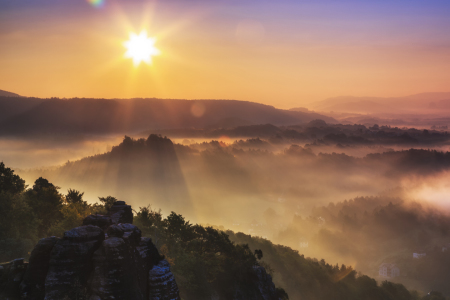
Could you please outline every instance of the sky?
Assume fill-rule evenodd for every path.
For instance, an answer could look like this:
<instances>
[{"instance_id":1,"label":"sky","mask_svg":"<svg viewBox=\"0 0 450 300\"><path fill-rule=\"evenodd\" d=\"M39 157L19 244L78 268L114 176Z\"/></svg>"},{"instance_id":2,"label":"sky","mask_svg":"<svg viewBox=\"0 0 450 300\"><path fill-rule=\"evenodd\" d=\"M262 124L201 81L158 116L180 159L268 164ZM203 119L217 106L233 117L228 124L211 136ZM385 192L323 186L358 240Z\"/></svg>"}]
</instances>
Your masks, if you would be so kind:
<instances>
[{"instance_id":1,"label":"sky","mask_svg":"<svg viewBox=\"0 0 450 300\"><path fill-rule=\"evenodd\" d=\"M424 92L450 92L450 0L438 0L341 0L274 1L262 0L172 0L150 1L126 0L0 0L0 89L32 97L68 97L122 98L141 97L196 99L231 99L252 101L272 105L279 108L301 107L313 102L336 96L403 96ZM153 57L151 64L143 63L136 66L131 58L126 58L124 44L132 32L137 34L143 30L154 39L160 54Z\"/></svg>"}]
</instances>

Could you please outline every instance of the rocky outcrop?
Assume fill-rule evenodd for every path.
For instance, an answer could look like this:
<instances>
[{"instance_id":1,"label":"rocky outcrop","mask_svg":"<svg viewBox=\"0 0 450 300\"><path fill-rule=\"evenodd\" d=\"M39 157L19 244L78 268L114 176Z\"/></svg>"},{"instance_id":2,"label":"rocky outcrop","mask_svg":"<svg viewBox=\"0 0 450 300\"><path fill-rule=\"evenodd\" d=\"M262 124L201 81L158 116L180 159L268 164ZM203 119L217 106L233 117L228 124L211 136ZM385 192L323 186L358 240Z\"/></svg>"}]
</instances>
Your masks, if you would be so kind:
<instances>
[{"instance_id":1,"label":"rocky outcrop","mask_svg":"<svg viewBox=\"0 0 450 300\"><path fill-rule=\"evenodd\" d=\"M94 299L130 299L143 300L144 296L136 277L139 266L136 266L133 261L133 253L130 253L129 245L122 238L116 237L111 237L103 242L102 247L97 250L94 257L94 267L95 267L93 279L89 285Z\"/></svg>"},{"instance_id":2,"label":"rocky outcrop","mask_svg":"<svg viewBox=\"0 0 450 300\"><path fill-rule=\"evenodd\" d=\"M167 262L162 259L150 238L142 238L140 230L132 224L132 218L131 207L122 201L117 201L106 216L94 215L86 218L81 226L65 232L62 238L51 237L40 240L31 253L29 264L22 259L15 260L0 267L0 298L12 299L39 300L85 299L87 300L120 299L128 300L167 299L180 300L179 291L172 273Z\"/></svg>"},{"instance_id":3,"label":"rocky outcrop","mask_svg":"<svg viewBox=\"0 0 450 300\"><path fill-rule=\"evenodd\" d=\"M75 228L65 232L63 238L57 241L51 252L49 267L45 282L45 300L59 300L67 296L71 299L75 299L81 294L86 293L87 280L93 268L92 258L94 253L105 239L105 235L102 229L96 226L90 225Z\"/></svg>"},{"instance_id":4,"label":"rocky outcrop","mask_svg":"<svg viewBox=\"0 0 450 300\"><path fill-rule=\"evenodd\" d=\"M149 272L162 258L158 252L158 251L150 238L141 238L140 242L136 249L138 253L137 257L137 265L143 266L139 270L139 275L138 273L139 278L140 286L145 296L145 300L149 298L149 287L148 282L149 278Z\"/></svg>"},{"instance_id":5,"label":"rocky outcrop","mask_svg":"<svg viewBox=\"0 0 450 300\"><path fill-rule=\"evenodd\" d=\"M113 224L132 224L133 222L132 208L123 201L116 201L113 205L109 210L107 215L101 215L97 214L86 217L83 221L83 225L92 225L97 226L101 228L105 231Z\"/></svg>"},{"instance_id":6,"label":"rocky outcrop","mask_svg":"<svg viewBox=\"0 0 450 300\"><path fill-rule=\"evenodd\" d=\"M279 300L279 295L278 297L277 292L271 276L267 273L264 267L258 266L254 266L253 268L257 276L258 280L257 282L260 295L259 294L257 300Z\"/></svg>"},{"instance_id":7,"label":"rocky outcrop","mask_svg":"<svg viewBox=\"0 0 450 300\"><path fill-rule=\"evenodd\" d=\"M137 247L141 241L141 232L137 227L131 224L118 224L109 226L107 233L109 238L102 242L102 246L95 252L94 259L94 276L90 283L90 287L93 296L102 299L135 299L139 300L144 299L147 289L140 283L145 279L140 276L142 274L141 269L146 267L140 264L139 253Z\"/></svg>"},{"instance_id":8,"label":"rocky outcrop","mask_svg":"<svg viewBox=\"0 0 450 300\"><path fill-rule=\"evenodd\" d=\"M156 265L150 270L148 278L149 282L148 283L150 291L148 300L174 300L179 299L178 288L174 277L170 270L170 265L164 258Z\"/></svg>"},{"instance_id":9,"label":"rocky outcrop","mask_svg":"<svg viewBox=\"0 0 450 300\"><path fill-rule=\"evenodd\" d=\"M109 215L111 219L113 224L126 223L128 223L132 224L133 222L133 218L131 206L127 205L124 201L116 201L114 205L110 208L108 215Z\"/></svg>"},{"instance_id":10,"label":"rocky outcrop","mask_svg":"<svg viewBox=\"0 0 450 300\"><path fill-rule=\"evenodd\" d=\"M54 237L49 237L40 240L35 247L31 253L29 261L29 265L25 273L23 280L20 285L20 289L21 297L25 299L35 300L39 299L43 299L45 295L45 281L49 267L49 264L51 252L54 246L59 239L60 238Z\"/></svg>"},{"instance_id":11,"label":"rocky outcrop","mask_svg":"<svg viewBox=\"0 0 450 300\"><path fill-rule=\"evenodd\" d=\"M22 281L26 271L28 263L24 262L24 258L20 258L12 261L8 263L0 265L0 276L1 280L0 289L0 299L19 299L19 292L20 294L19 286Z\"/></svg>"},{"instance_id":12,"label":"rocky outcrop","mask_svg":"<svg viewBox=\"0 0 450 300\"><path fill-rule=\"evenodd\" d=\"M90 215L83 220L83 225L92 225L97 226L104 230L108 230L107 229L111 224L112 226L112 221L110 217L109 216L101 215Z\"/></svg>"}]
</instances>

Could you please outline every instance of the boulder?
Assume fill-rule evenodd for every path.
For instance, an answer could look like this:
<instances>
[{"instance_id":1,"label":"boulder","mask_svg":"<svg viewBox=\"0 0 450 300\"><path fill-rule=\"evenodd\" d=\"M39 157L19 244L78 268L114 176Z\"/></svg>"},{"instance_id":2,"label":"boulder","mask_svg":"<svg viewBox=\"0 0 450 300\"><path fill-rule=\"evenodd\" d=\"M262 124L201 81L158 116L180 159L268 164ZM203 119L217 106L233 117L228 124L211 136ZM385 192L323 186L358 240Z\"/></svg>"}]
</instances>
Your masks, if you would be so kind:
<instances>
[{"instance_id":1,"label":"boulder","mask_svg":"<svg viewBox=\"0 0 450 300\"><path fill-rule=\"evenodd\" d=\"M109 226L106 231L108 237L117 237L122 238L122 237L124 234L124 230L118 224L114 224L114 225Z\"/></svg>"},{"instance_id":2,"label":"boulder","mask_svg":"<svg viewBox=\"0 0 450 300\"><path fill-rule=\"evenodd\" d=\"M125 223L126 224L118 224L118 225L124 232L123 237L125 241L131 244L135 247L140 243L142 234L140 229L134 225Z\"/></svg>"},{"instance_id":3,"label":"boulder","mask_svg":"<svg viewBox=\"0 0 450 300\"><path fill-rule=\"evenodd\" d=\"M83 220L83 225L92 225L97 226L105 230L111 225L112 225L112 221L110 217L111 216L103 215L90 215Z\"/></svg>"},{"instance_id":4,"label":"boulder","mask_svg":"<svg viewBox=\"0 0 450 300\"><path fill-rule=\"evenodd\" d=\"M108 215L111 219L113 224L125 223L129 223L132 224L133 222L133 216L131 206L126 204L124 201L116 201L113 205L109 210Z\"/></svg>"},{"instance_id":5,"label":"boulder","mask_svg":"<svg viewBox=\"0 0 450 300\"><path fill-rule=\"evenodd\" d=\"M132 245L137 246L140 242L141 236L141 232L139 228L134 225L127 223L124 224L120 223L118 224L114 224L109 227L108 228L106 232L107 232L108 237L118 237L122 238L129 243L134 244Z\"/></svg>"}]
</instances>

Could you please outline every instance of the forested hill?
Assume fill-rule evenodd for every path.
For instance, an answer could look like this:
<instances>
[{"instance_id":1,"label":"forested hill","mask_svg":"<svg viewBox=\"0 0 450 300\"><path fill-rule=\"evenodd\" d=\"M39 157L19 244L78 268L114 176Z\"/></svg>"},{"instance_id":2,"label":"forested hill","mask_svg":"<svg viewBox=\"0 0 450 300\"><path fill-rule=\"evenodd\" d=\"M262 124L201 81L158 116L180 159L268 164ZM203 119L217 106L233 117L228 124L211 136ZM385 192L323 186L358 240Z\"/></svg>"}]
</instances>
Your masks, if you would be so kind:
<instances>
[{"instance_id":1,"label":"forested hill","mask_svg":"<svg viewBox=\"0 0 450 300\"><path fill-rule=\"evenodd\" d=\"M305 257L289 247L274 244L268 240L202 225L192 224L181 215L172 211L165 219L160 211L152 210L150 205L135 211L134 223L142 230L143 236L151 237L155 245L171 264L183 299L211 299L215 294L221 299L232 299L229 293L237 288L244 293L246 288L250 287L245 270L249 270L258 265L265 267L274 277L275 284L280 287L277 291L281 299L309 299L315 300L336 299L357 300L361 299L382 300L412 300L425 299L446 300L437 293L433 299L426 296L422 298L415 292L408 291L403 285L391 283L386 281L380 284L370 277L358 274L349 266L330 265L323 260L319 261ZM84 193L70 189L66 195L60 193L57 187L44 178L38 178L32 187L27 188L23 179L16 175L13 170L0 163L0 202L5 218L0 219L0 261L7 261L19 256L27 258L33 246L39 239L50 235L61 236L63 232L79 225L86 216L97 213L103 213L118 200L111 196L98 198L101 203L89 204L83 200ZM4 277L0 277L0 297L1 287L7 284Z\"/></svg>"},{"instance_id":2,"label":"forested hill","mask_svg":"<svg viewBox=\"0 0 450 300\"><path fill-rule=\"evenodd\" d=\"M20 95L10 92L2 90L0 90L0 97L20 97Z\"/></svg>"},{"instance_id":3,"label":"forested hill","mask_svg":"<svg viewBox=\"0 0 450 300\"><path fill-rule=\"evenodd\" d=\"M356 272L351 266L340 265L331 265L323 259L319 261L315 259L306 258L295 250L289 247L274 244L269 240L240 233L235 233L231 231L225 231L229 236L230 240L238 244L246 244L252 249L261 249L263 256L261 264L265 266L273 276L275 285L284 287L289 296L289 299L336 300L356 300L367 299L374 300L378 299L393 300L415 300L424 299L446 300L440 292L435 292L436 298L421 297L417 291L409 291L401 284L384 281L380 284L374 279Z\"/></svg>"},{"instance_id":4,"label":"forested hill","mask_svg":"<svg viewBox=\"0 0 450 300\"><path fill-rule=\"evenodd\" d=\"M270 106L252 102L231 100L191 100L147 99L54 99L47 99L9 97L0 97L0 111L8 111L0 115L0 134L5 135L47 133L129 133L152 129L197 128L214 127L227 127L232 126L270 123L276 125L287 125L304 123L316 119L321 119L330 123L336 123L334 119L319 114L284 110Z\"/></svg>"}]
</instances>

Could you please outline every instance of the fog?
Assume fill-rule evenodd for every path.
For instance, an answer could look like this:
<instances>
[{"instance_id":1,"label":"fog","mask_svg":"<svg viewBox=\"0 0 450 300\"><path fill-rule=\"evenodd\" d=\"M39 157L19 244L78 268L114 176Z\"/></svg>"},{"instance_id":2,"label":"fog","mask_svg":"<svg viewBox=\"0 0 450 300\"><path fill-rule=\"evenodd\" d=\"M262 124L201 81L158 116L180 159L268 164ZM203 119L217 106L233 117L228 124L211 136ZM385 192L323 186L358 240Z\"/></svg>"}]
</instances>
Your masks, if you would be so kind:
<instances>
[{"instance_id":1,"label":"fog","mask_svg":"<svg viewBox=\"0 0 450 300\"><path fill-rule=\"evenodd\" d=\"M97 136L75 135L61 135L57 136L46 136L18 137L4 137L0 138L0 160L15 169L26 169L61 165L69 160L77 160L87 156L104 153L111 150L112 146L118 144L123 138L123 136Z\"/></svg>"},{"instance_id":2,"label":"fog","mask_svg":"<svg viewBox=\"0 0 450 300\"><path fill-rule=\"evenodd\" d=\"M307 214L314 206L361 195L372 195L397 187L401 181L386 175L392 170L379 162L376 170L372 169L372 164L359 158L340 153L332 153L332 147L326 147L330 154L323 152L317 155L318 148L295 145L274 145L262 140L254 146L253 139L229 144L217 141L193 143L188 146L179 144L173 146L173 155L159 149L155 152L157 163L135 148L126 149L123 143L113 155L98 155L75 162L78 154L89 153L96 154L91 142L83 142L73 149L56 146L53 157L48 150L49 161L53 159L51 166L64 162L62 167L22 169L18 171L30 185L38 177L43 176L63 189L75 188L85 192L85 196L88 201L95 202L98 196L109 194L122 198L136 206L142 206L149 203L162 208L164 213L180 209L179 204L193 202L187 206L193 207L193 215L188 216L198 222L205 222L226 225L244 222L250 218L260 220L263 212L270 207L291 217L296 213ZM352 149L348 152L358 152L359 156L374 149ZM177 188L183 189L183 197L171 195ZM99 147L108 147L108 141L95 144ZM40 150L36 149L37 156Z\"/></svg>"},{"instance_id":3,"label":"fog","mask_svg":"<svg viewBox=\"0 0 450 300\"><path fill-rule=\"evenodd\" d=\"M356 270L377 278L378 266L384 262L397 263L405 276L393 279L415 289L425 290L433 288L448 292L442 282L425 280L419 271L416 261L412 260L412 253L419 248L429 253L430 265L441 259L431 255L450 241L450 218L447 197L449 191L450 157L445 143L429 142L414 149L402 142L392 143L334 144L318 137L307 140L270 137L255 138L222 136L216 139L204 137L176 137L171 139L152 134L145 138L110 136L96 137L78 136L62 139L1 139L3 161L10 166L30 185L41 176L58 186L64 195L70 187L85 192L84 199L91 203L97 202L98 198L110 195L126 201L136 209L149 205L167 215L172 211L182 214L193 223L209 224L265 238L297 250L306 256L341 264L352 265Z\"/></svg>"},{"instance_id":4,"label":"fog","mask_svg":"<svg viewBox=\"0 0 450 300\"><path fill-rule=\"evenodd\" d=\"M450 171L444 171L425 177L419 177L413 176L407 177L402 180L401 186L404 187L405 193L404 191L405 198L412 199L416 199L417 201L426 202L446 211L450 211L450 201L449 197L450 193Z\"/></svg>"},{"instance_id":5,"label":"fog","mask_svg":"<svg viewBox=\"0 0 450 300\"><path fill-rule=\"evenodd\" d=\"M105 154L124 139L118 136L96 137L77 136L63 139L2 139L2 160L18 172L31 186L36 178L43 176L61 188L62 192L71 187L85 192L85 199L95 203L99 196L111 195L124 199L136 207L151 204L162 209L166 215L173 209L182 212L180 204L189 208L188 217L197 222L221 225L238 230L234 224L248 224L253 221L264 222L264 211L271 209L282 216L279 227L283 227L295 215L308 216L313 207L360 196L391 195L428 202L445 206L446 180L446 167L439 160L426 164L416 161L424 155L434 155L429 152L419 153L399 152L408 149L410 145L335 145L306 142L291 145L289 139L277 144L263 138L237 138L223 137L212 141L205 138L173 138L173 154L161 149L155 150L152 158L140 152L137 137L133 140L137 146L126 149L123 143L116 150L115 155ZM274 229L263 234L269 238L274 237ZM437 150L446 150L446 145L437 145Z\"/></svg>"}]
</instances>

